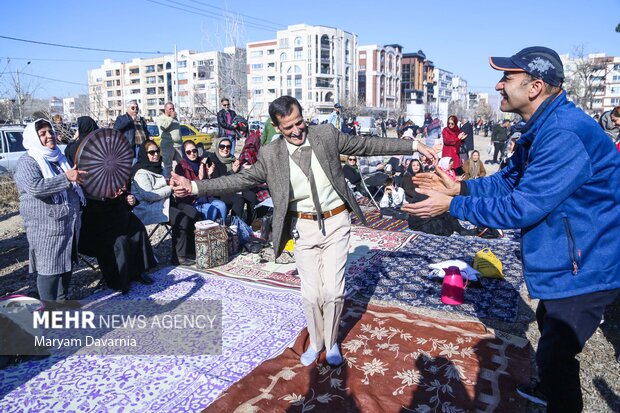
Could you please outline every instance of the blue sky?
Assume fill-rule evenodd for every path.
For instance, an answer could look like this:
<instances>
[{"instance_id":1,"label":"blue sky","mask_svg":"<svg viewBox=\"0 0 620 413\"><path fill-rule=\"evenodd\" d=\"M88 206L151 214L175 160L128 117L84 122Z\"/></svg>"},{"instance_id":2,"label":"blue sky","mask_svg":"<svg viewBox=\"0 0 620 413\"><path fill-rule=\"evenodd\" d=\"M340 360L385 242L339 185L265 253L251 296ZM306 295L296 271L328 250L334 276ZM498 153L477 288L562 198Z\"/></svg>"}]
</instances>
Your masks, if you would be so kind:
<instances>
[{"instance_id":1,"label":"blue sky","mask_svg":"<svg viewBox=\"0 0 620 413\"><path fill-rule=\"evenodd\" d=\"M358 35L359 44L401 44L406 52L414 52L420 49L439 67L462 76L468 81L470 90L493 93L493 87L500 75L488 66L488 56L508 56L527 46L542 45L553 48L560 54L571 52L576 45L583 45L587 53L603 52L609 55L620 55L620 34L614 31L620 20L620 0L599 0L595 2L579 0L558 1L524 0L519 2L475 1L417 1L413 0L369 1L279 1L173 0L96 1L82 0L34 1L10 1L3 5L0 35L44 42L103 49L141 51L172 51L176 43L178 49L213 50L226 46L225 34L237 32L240 46L248 42L275 38L277 29L300 23L338 27ZM11 73L20 70L25 88L33 88L37 97L64 96L87 92L87 70L100 66L105 58L128 62L133 57L150 57L154 54L133 54L78 50L25 43L0 38L0 97L7 97L6 82ZM237 14L240 23L238 31L231 30L225 17ZM40 77L62 80L69 83L47 80Z\"/></svg>"}]
</instances>

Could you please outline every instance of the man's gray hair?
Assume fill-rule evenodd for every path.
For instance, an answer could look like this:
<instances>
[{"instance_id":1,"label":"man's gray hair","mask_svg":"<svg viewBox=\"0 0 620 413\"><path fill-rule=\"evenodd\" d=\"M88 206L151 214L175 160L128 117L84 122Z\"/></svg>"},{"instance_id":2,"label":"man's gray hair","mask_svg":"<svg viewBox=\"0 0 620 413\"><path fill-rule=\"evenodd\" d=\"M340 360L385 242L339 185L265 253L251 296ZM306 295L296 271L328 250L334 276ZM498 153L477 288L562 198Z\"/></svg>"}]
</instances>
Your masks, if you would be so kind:
<instances>
[{"instance_id":1,"label":"man's gray hair","mask_svg":"<svg viewBox=\"0 0 620 413\"><path fill-rule=\"evenodd\" d=\"M126 105L128 107L133 104L134 104L138 105L138 101L134 99L130 100L129 100Z\"/></svg>"}]
</instances>

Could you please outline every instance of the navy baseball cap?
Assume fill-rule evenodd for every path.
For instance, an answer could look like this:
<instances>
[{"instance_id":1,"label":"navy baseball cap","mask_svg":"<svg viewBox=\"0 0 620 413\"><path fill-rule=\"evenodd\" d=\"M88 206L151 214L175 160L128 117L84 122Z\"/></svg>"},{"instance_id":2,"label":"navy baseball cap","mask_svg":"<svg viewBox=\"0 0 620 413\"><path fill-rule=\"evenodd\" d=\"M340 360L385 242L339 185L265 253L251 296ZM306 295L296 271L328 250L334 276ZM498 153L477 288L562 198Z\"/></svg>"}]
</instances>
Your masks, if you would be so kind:
<instances>
[{"instance_id":1,"label":"navy baseball cap","mask_svg":"<svg viewBox=\"0 0 620 413\"><path fill-rule=\"evenodd\" d=\"M491 66L496 70L525 72L553 86L560 86L564 79L563 65L559 56L554 50L545 47L537 46L524 48L516 54L510 57L490 57L489 60Z\"/></svg>"},{"instance_id":2,"label":"navy baseball cap","mask_svg":"<svg viewBox=\"0 0 620 413\"><path fill-rule=\"evenodd\" d=\"M342 108L341 104L340 103L336 103L334 106L334 108Z\"/></svg>"}]
</instances>

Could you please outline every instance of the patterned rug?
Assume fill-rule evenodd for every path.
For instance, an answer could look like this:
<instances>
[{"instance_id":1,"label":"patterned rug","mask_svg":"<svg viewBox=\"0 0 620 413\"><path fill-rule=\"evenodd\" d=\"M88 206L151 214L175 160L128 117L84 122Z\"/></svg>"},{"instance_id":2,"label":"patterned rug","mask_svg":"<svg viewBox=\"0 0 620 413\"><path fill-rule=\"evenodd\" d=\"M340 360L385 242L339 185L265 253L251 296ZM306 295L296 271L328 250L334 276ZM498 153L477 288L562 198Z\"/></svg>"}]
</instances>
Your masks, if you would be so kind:
<instances>
[{"instance_id":1,"label":"patterned rug","mask_svg":"<svg viewBox=\"0 0 620 413\"><path fill-rule=\"evenodd\" d=\"M515 321L521 301L519 290L523 281L519 244L505 239L489 240L473 237L458 236L444 237L419 233L414 242L410 241L395 251L382 251L370 257L361 257L349 266L347 274L347 288L355 290L364 298L387 305L396 306L400 305L431 308L466 314L482 319L491 318L506 321ZM459 259L473 266L473 258L476 252L489 246L503 264L506 280L490 279L481 279L481 286L467 288L465 292L465 301L463 305L457 306L444 305L441 301L441 283L429 277L428 264L434 263L450 259Z\"/></svg>"},{"instance_id":2,"label":"patterned rug","mask_svg":"<svg viewBox=\"0 0 620 413\"><path fill-rule=\"evenodd\" d=\"M0 382L0 412L51 411L99 412L104 411L153 412L199 411L208 405L233 383L239 380L264 361L274 357L292 344L305 324L300 296L297 291L243 282L185 269L165 268L151 275L156 282L152 286L132 285L129 295L123 296L105 289L86 300L133 300L140 299L174 300L183 297L193 300L220 299L223 305L223 347L221 355L187 356L110 356L72 355L65 358L56 356L37 361L29 361L3 370Z\"/></svg>"},{"instance_id":3,"label":"patterned rug","mask_svg":"<svg viewBox=\"0 0 620 413\"><path fill-rule=\"evenodd\" d=\"M481 323L449 321L410 314L398 309L373 306L366 308L355 303L345 308L342 325L342 351L346 361L341 367L334 369L324 363L324 352L317 363L306 368L299 363L299 356L309 344L307 330L303 331L293 347L274 359L267 361L229 389L204 411L213 412L374 412L525 412L526 403L514 390L517 384L529 381L529 348L526 340L489 331Z\"/></svg>"},{"instance_id":4,"label":"patterned rug","mask_svg":"<svg viewBox=\"0 0 620 413\"><path fill-rule=\"evenodd\" d=\"M294 259L291 255L281 256L289 263L275 263L272 249L265 249L259 254L240 254L224 265L207 270L217 275L241 279L288 288L300 288L300 283ZM390 231L383 231L375 230L364 227L352 227L351 234L351 244L349 255L348 266L360 257L367 257L368 259L381 251L394 251L416 236L412 233L402 233Z\"/></svg>"},{"instance_id":5,"label":"patterned rug","mask_svg":"<svg viewBox=\"0 0 620 413\"><path fill-rule=\"evenodd\" d=\"M400 220L390 217L386 216L382 217L377 210L373 207L373 209L365 208L364 213L367 223L367 227L380 230L385 230L402 232L408 229L408 222L404 220ZM352 214L352 225L362 225L355 215L356 214Z\"/></svg>"}]
</instances>

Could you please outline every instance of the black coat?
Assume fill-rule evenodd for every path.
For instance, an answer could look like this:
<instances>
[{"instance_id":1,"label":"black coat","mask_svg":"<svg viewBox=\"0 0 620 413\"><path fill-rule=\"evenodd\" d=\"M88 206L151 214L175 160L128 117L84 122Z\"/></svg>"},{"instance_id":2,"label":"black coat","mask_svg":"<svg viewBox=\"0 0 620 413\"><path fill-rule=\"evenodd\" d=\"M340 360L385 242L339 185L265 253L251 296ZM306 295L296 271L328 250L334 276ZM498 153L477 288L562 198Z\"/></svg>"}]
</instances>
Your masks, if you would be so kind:
<instances>
[{"instance_id":1,"label":"black coat","mask_svg":"<svg viewBox=\"0 0 620 413\"><path fill-rule=\"evenodd\" d=\"M464 140L462 146L464 146L464 150L470 151L474 150L474 133L472 124L468 121L461 126L461 131L467 134L467 136Z\"/></svg>"},{"instance_id":2,"label":"black coat","mask_svg":"<svg viewBox=\"0 0 620 413\"><path fill-rule=\"evenodd\" d=\"M234 126L227 121L227 114L225 109L221 109L217 115L217 120L219 129L218 130L218 136L221 137L227 136L231 136L226 133L226 131L235 131ZM231 122L237 116L236 112L232 110L227 111L230 112L230 116ZM235 136L236 134L231 135Z\"/></svg>"}]
</instances>

